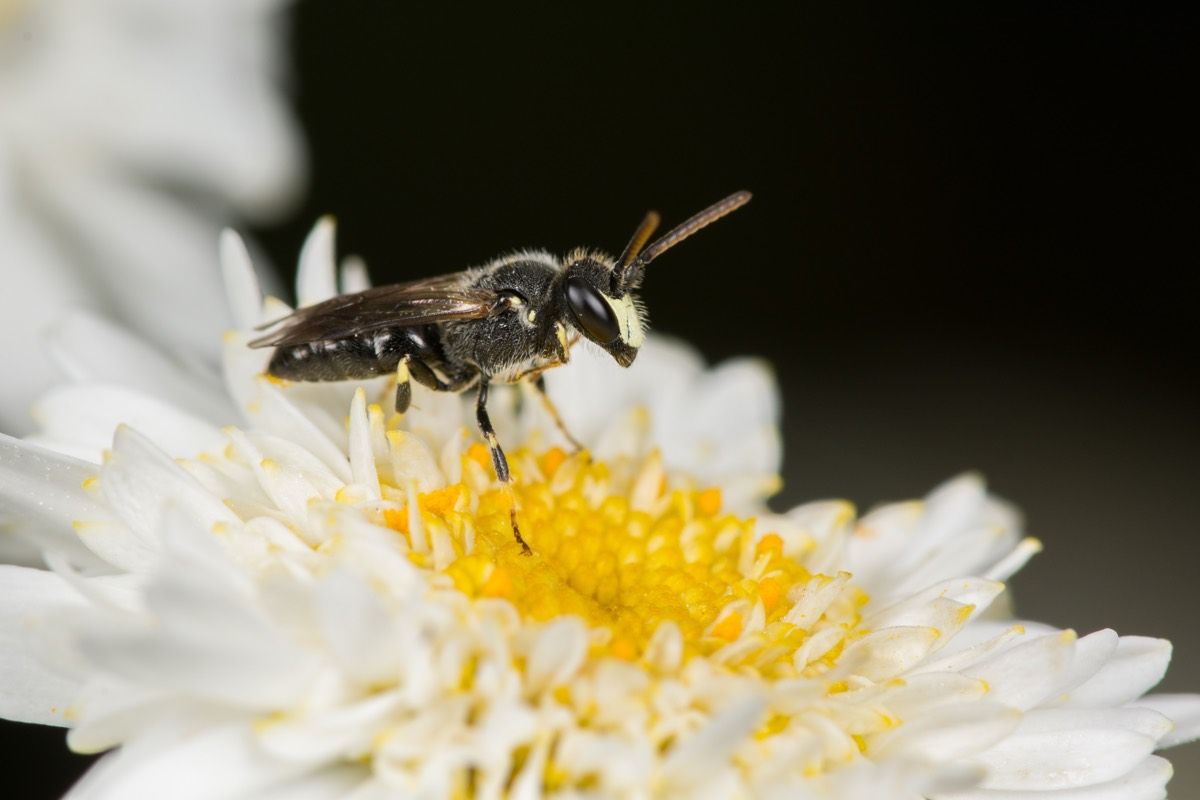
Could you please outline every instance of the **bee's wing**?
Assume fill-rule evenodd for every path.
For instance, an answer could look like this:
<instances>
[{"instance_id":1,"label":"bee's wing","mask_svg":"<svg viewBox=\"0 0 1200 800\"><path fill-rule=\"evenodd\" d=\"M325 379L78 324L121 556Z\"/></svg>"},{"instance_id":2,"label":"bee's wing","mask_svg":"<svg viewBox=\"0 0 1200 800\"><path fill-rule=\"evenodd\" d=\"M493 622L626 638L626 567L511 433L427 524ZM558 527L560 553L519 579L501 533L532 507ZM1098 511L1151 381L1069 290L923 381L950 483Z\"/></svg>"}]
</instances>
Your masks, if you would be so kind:
<instances>
[{"instance_id":1,"label":"bee's wing","mask_svg":"<svg viewBox=\"0 0 1200 800\"><path fill-rule=\"evenodd\" d=\"M290 346L330 339L339 339L382 328L419 326L454 321L485 318L499 307L499 295L492 290L472 287L466 285L468 278L463 272L408 283L377 287L357 293L337 296L323 302L297 310L290 315L260 327L264 329L279 325L278 329L249 343L252 348Z\"/></svg>"}]
</instances>

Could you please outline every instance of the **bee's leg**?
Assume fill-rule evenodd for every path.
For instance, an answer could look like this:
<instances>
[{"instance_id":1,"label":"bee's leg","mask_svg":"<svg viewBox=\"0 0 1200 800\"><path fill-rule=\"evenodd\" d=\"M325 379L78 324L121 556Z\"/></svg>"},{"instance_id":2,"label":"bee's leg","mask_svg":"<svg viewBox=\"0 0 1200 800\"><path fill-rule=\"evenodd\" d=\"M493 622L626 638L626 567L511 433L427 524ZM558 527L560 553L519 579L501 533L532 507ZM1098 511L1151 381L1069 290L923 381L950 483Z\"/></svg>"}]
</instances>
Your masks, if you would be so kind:
<instances>
[{"instance_id":1,"label":"bee's leg","mask_svg":"<svg viewBox=\"0 0 1200 800\"><path fill-rule=\"evenodd\" d=\"M479 381L476 412L478 425L490 449L494 467L498 478L505 486L510 502L510 519L513 532L524 553L528 556L532 552L520 533L516 515L515 498L512 488L511 475L506 457L499 443L486 408L488 393L488 379L481 375Z\"/></svg>"},{"instance_id":2,"label":"bee's leg","mask_svg":"<svg viewBox=\"0 0 1200 800\"><path fill-rule=\"evenodd\" d=\"M545 409L552 419L561 434L566 438L576 454L585 448L569 431L559 413L557 408L548 395L545 383L544 374L538 374L534 380L533 385L537 392Z\"/></svg>"},{"instance_id":3,"label":"bee's leg","mask_svg":"<svg viewBox=\"0 0 1200 800\"><path fill-rule=\"evenodd\" d=\"M396 371L395 412L403 415L409 408L412 396L409 365L412 356L405 355L399 360Z\"/></svg>"},{"instance_id":4,"label":"bee's leg","mask_svg":"<svg viewBox=\"0 0 1200 800\"><path fill-rule=\"evenodd\" d=\"M477 373L473 371L463 371L459 374L452 376L449 381L442 380L426 362L414 358L409 364L413 379L422 385L437 392L459 392L469 387L472 382L476 380Z\"/></svg>"}]
</instances>

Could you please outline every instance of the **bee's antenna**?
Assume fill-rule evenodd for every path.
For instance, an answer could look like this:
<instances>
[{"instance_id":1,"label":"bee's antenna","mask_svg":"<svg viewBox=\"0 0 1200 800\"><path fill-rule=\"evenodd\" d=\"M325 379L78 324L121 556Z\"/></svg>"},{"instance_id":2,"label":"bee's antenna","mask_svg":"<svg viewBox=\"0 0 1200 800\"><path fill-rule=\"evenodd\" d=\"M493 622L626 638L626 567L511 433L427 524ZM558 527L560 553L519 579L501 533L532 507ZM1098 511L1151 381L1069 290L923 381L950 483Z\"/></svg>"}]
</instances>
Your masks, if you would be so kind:
<instances>
[{"instance_id":1,"label":"bee's antenna","mask_svg":"<svg viewBox=\"0 0 1200 800\"><path fill-rule=\"evenodd\" d=\"M637 257L660 223L660 217L658 213L652 210L647 213L618 259L618 270L625 270Z\"/></svg>"},{"instance_id":2,"label":"bee's antenna","mask_svg":"<svg viewBox=\"0 0 1200 800\"><path fill-rule=\"evenodd\" d=\"M653 212L649 213L622 255L614 275L614 285L624 289L636 287L640 283L645 266L668 250L707 226L748 203L753 195L747 191L739 191L708 207L674 228L642 251L642 247L657 225L658 215Z\"/></svg>"}]
</instances>

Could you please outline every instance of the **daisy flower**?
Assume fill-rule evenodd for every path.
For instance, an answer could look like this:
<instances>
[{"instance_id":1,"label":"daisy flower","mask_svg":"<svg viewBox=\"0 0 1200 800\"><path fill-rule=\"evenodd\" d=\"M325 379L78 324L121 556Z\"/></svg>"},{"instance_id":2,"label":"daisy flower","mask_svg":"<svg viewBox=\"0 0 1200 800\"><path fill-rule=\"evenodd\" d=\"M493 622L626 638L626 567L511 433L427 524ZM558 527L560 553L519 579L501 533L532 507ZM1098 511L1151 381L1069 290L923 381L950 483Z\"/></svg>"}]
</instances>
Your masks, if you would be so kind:
<instances>
[{"instance_id":1,"label":"daisy flower","mask_svg":"<svg viewBox=\"0 0 1200 800\"><path fill-rule=\"evenodd\" d=\"M0 361L6 368L5 390L0 397L0 429L17 433L29 429L28 407L57 377L44 357L40 336L70 308L84 307L122 319L134 329L171 349L215 359L219 334L228 323L220 288L211 268L212 248L222 226L235 216L261 218L279 211L299 190L303 148L277 83L281 57L278 51L280 0L0 0L0 270L7 290L0 296Z\"/></svg>"},{"instance_id":2,"label":"daisy flower","mask_svg":"<svg viewBox=\"0 0 1200 800\"><path fill-rule=\"evenodd\" d=\"M388 412L388 381L324 385L288 384L263 376L265 353L245 347L253 325L287 311L279 301L262 299L241 241L227 233L222 248L236 330L225 337L224 388L94 317L78 317L61 329L53 352L75 379L40 402L36 437L0 440L0 488L11 534L38 543L49 569L1 566L0 715L69 728L68 744L80 753L111 750L71 792L77 798L681 797L1136 800L1164 797L1171 766L1154 752L1200 734L1200 697L1146 695L1167 669L1170 643L1106 631L1085 635L1005 618L1005 582L1041 545L1022 535L1019 516L972 475L952 480L922 500L881 506L860 517L846 502L814 502L777 515L764 506L779 465L776 390L761 363L738 360L708 371L684 345L651 338L631 370L618 372L582 356L552 375L551 391L590 450L571 454L540 406L515 389L494 395L493 419L510 454L520 526L534 553L524 556L509 527L509 502L471 425L469 400L420 391L403 417ZM304 246L297 283L301 305L364 284L356 268L335 275L332 226L322 222Z\"/></svg>"}]
</instances>

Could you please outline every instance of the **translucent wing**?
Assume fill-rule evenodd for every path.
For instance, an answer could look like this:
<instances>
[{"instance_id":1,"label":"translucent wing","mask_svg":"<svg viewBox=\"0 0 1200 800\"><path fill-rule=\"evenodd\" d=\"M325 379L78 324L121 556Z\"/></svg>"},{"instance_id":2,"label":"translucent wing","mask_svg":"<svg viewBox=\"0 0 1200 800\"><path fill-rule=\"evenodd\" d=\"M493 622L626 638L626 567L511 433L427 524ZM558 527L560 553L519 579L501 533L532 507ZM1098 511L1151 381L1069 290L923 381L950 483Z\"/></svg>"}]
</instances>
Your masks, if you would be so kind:
<instances>
[{"instance_id":1,"label":"translucent wing","mask_svg":"<svg viewBox=\"0 0 1200 800\"><path fill-rule=\"evenodd\" d=\"M322 340L343 338L383 328L420 326L445 322L485 318L499 307L499 296L493 290L470 287L468 273L456 273L408 283L377 287L353 294L340 295L315 305L299 309L283 319L264 325L261 330L279 325L276 330L249 343L252 348L299 345Z\"/></svg>"}]
</instances>

